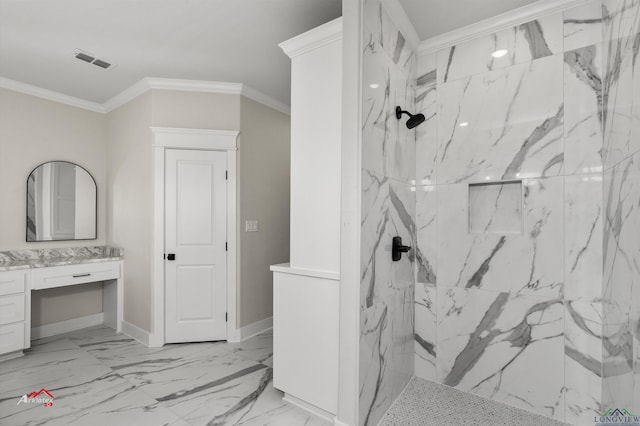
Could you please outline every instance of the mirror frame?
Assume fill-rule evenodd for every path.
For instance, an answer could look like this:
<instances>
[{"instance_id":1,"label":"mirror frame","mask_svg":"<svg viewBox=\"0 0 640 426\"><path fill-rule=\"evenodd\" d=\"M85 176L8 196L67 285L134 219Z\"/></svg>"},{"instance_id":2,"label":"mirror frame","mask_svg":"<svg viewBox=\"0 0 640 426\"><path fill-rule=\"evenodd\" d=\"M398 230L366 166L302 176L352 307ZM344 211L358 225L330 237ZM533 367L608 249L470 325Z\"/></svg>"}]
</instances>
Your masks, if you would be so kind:
<instances>
[{"instance_id":1,"label":"mirror frame","mask_svg":"<svg viewBox=\"0 0 640 426\"><path fill-rule=\"evenodd\" d=\"M87 169L80 165L66 160L51 160L39 164L31 170L31 171L27 176L26 182L25 213L25 241L29 243L51 242L72 241L83 241L98 240L98 188L97 183L94 177ZM29 189L29 180L33 173L42 166L51 163L66 163L78 167L86 172L93 182L95 187L95 222L94 220L95 228L95 237L91 238L56 239L46 240L29 240L28 229L28 217Z\"/></svg>"}]
</instances>

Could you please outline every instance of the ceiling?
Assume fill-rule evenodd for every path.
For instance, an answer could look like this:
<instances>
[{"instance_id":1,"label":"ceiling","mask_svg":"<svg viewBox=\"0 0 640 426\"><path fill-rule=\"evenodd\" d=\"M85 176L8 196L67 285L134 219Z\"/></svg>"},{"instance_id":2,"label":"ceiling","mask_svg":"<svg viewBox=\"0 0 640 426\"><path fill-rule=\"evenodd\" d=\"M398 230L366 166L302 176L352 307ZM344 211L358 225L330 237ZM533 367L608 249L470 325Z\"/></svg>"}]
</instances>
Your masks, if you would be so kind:
<instances>
[{"instance_id":1,"label":"ceiling","mask_svg":"<svg viewBox=\"0 0 640 426\"><path fill-rule=\"evenodd\" d=\"M538 0L400 0L401 4L418 34L420 39L424 40L509 11L533 3Z\"/></svg>"},{"instance_id":2,"label":"ceiling","mask_svg":"<svg viewBox=\"0 0 640 426\"><path fill-rule=\"evenodd\" d=\"M103 103L145 77L173 78L243 83L284 104L290 104L290 61L277 44L341 15L341 0L0 0L0 76L96 103ZM89 52L114 64L111 69L105 70L77 59L73 55L76 48Z\"/></svg>"},{"instance_id":3,"label":"ceiling","mask_svg":"<svg viewBox=\"0 0 640 426\"><path fill-rule=\"evenodd\" d=\"M146 77L168 78L242 83L286 105L290 103L290 61L278 47L279 43L341 15L341 0L0 0L0 76L92 102L101 104ZM422 40L432 37L531 3L537 0L399 0ZM74 49L80 49L115 64L109 69L105 70L73 57Z\"/></svg>"}]
</instances>

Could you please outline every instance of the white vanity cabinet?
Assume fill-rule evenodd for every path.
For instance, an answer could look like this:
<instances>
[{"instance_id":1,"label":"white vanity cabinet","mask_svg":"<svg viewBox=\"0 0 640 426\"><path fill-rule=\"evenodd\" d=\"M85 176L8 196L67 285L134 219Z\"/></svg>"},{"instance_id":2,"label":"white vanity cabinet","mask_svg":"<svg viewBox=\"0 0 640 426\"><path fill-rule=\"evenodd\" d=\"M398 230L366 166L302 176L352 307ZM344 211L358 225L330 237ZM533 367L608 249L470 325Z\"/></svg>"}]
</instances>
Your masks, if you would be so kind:
<instances>
[{"instance_id":1,"label":"white vanity cabinet","mask_svg":"<svg viewBox=\"0 0 640 426\"><path fill-rule=\"evenodd\" d=\"M0 272L0 360L4 354L11 353L22 350L28 346L27 342L28 326L25 313L29 310L26 304L31 302L27 292L27 271L21 270L16 271L8 271Z\"/></svg>"},{"instance_id":2,"label":"white vanity cabinet","mask_svg":"<svg viewBox=\"0 0 640 426\"><path fill-rule=\"evenodd\" d=\"M59 265L54 258L36 267L25 265L23 270L20 265L12 265L13 270L0 270L0 360L6 359L21 355L21 351L30 347L31 335L31 292L46 289L97 282L103 282L103 301L104 323L120 333L123 319L123 261L119 259L106 259L102 261L86 262L86 259L80 259L77 264L71 259L67 259Z\"/></svg>"}]
</instances>

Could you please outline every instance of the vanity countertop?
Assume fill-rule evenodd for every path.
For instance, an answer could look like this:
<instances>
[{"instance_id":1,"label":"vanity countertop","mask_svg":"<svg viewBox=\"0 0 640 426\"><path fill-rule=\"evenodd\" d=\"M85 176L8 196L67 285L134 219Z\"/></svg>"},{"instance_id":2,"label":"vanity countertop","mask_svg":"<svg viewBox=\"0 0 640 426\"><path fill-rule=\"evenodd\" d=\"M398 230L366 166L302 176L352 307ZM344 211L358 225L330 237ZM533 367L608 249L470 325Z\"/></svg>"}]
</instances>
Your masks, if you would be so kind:
<instances>
[{"instance_id":1,"label":"vanity countertop","mask_svg":"<svg viewBox=\"0 0 640 426\"><path fill-rule=\"evenodd\" d=\"M124 256L123 249L106 246L95 246L91 247L58 248L50 249L22 250L4 251L0 253L0 272L5 271L49 267L111 261L122 260Z\"/></svg>"}]
</instances>

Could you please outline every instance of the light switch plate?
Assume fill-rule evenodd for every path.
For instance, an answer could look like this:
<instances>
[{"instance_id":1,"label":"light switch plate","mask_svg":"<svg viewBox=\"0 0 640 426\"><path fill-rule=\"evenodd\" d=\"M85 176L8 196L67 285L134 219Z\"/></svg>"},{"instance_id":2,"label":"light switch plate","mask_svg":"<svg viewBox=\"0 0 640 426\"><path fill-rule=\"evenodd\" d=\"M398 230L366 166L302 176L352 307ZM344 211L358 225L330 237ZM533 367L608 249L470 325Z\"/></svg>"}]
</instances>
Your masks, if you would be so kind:
<instances>
[{"instance_id":1,"label":"light switch plate","mask_svg":"<svg viewBox=\"0 0 640 426\"><path fill-rule=\"evenodd\" d=\"M245 232L257 232L258 230L258 221L256 220L246 220L245 225Z\"/></svg>"}]
</instances>

